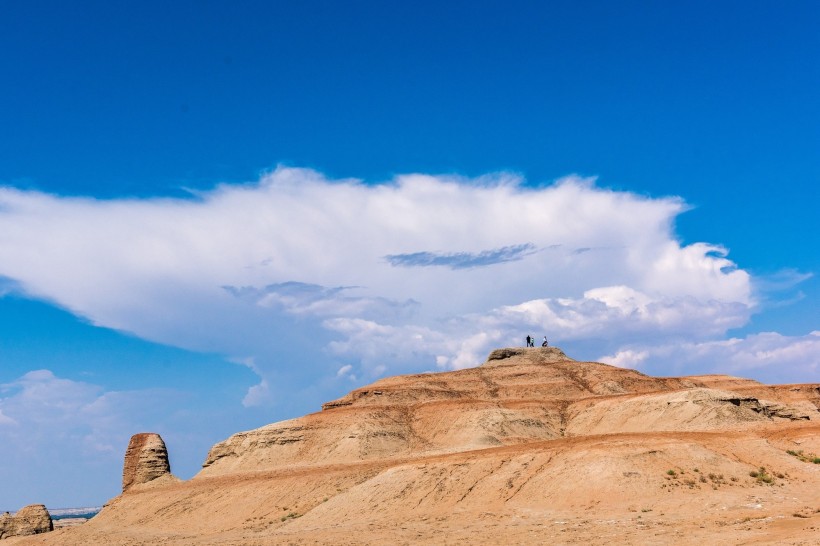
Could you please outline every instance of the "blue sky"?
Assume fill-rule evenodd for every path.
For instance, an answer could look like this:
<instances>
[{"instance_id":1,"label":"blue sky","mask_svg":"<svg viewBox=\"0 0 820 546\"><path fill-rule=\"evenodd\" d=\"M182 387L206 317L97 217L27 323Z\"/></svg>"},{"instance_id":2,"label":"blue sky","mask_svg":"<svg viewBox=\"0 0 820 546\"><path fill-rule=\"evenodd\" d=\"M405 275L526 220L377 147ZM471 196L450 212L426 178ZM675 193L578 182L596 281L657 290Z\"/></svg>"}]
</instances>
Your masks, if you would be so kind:
<instances>
[{"instance_id":1,"label":"blue sky","mask_svg":"<svg viewBox=\"0 0 820 546\"><path fill-rule=\"evenodd\" d=\"M475 366L491 348L546 334L575 358L602 360L656 374L731 373L770 382L820 381L817 185L820 174L820 35L820 6L810 2L691 2L677 6L646 2L242 2L35 2L8 2L0 8L0 441L0 510L40 501L56 507L100 504L118 493L123 452L132 433L157 430L167 439L175 472L186 479L196 472L210 446L234 432L319 409L321 403L384 375Z\"/></svg>"}]
</instances>

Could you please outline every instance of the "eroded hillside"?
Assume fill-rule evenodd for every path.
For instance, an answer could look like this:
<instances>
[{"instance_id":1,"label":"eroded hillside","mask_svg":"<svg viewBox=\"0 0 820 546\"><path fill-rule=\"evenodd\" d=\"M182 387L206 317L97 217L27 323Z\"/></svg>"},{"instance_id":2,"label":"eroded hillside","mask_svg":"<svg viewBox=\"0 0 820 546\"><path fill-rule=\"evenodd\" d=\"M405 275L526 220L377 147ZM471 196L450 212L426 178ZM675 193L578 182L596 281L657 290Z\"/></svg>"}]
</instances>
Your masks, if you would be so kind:
<instances>
[{"instance_id":1,"label":"eroded hillside","mask_svg":"<svg viewBox=\"0 0 820 546\"><path fill-rule=\"evenodd\" d=\"M198 476L186 482L159 480L132 487L84 526L24 540L20 544L221 544L544 543L655 543L764 544L816 544L820 531L820 466L809 456L820 452L820 385L768 385L729 376L658 378L599 363L573 361L555 347L495 350L481 367L451 372L386 378L324 405L320 412L237 434L212 447Z\"/></svg>"}]
</instances>

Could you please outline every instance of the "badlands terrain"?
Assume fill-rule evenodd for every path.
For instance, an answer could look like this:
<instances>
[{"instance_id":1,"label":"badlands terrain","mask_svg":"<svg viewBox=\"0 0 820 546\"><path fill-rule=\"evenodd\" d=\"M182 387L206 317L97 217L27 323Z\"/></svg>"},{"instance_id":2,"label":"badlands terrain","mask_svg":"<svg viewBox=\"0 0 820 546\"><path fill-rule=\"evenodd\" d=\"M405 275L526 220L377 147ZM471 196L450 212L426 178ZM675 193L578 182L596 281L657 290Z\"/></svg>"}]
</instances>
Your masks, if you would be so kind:
<instances>
[{"instance_id":1,"label":"badlands terrain","mask_svg":"<svg viewBox=\"0 0 820 546\"><path fill-rule=\"evenodd\" d=\"M86 524L39 535L6 539L2 545L97 545L442 544L765 544L820 545L820 463L820 384L769 385L730 376L650 377L633 370L572 360L557 348L516 348L495 350L481 367L451 372L385 378L324 405L321 412L236 434L211 448L199 475L182 482L160 468L143 483L133 481L135 470L126 463L127 489Z\"/></svg>"}]
</instances>

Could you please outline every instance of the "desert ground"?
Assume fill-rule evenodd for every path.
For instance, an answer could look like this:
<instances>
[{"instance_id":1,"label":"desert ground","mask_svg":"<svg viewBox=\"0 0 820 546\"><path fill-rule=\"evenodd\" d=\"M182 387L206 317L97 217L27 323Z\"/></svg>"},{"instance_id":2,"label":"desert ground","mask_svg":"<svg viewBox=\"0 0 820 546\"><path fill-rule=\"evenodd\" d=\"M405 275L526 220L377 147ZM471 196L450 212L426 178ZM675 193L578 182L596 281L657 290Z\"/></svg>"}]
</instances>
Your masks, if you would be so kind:
<instances>
[{"instance_id":1,"label":"desert ground","mask_svg":"<svg viewBox=\"0 0 820 546\"><path fill-rule=\"evenodd\" d=\"M730 376L651 377L629 369L573 360L556 348L515 348L495 350L481 367L457 371L386 378L324 405L321 412L236 434L212 447L199 474L186 482L167 474L129 488L86 524L37 535L3 540L8 545L92 545L453 544L599 544L820 545L820 389L820 384L768 385Z\"/></svg>"}]
</instances>

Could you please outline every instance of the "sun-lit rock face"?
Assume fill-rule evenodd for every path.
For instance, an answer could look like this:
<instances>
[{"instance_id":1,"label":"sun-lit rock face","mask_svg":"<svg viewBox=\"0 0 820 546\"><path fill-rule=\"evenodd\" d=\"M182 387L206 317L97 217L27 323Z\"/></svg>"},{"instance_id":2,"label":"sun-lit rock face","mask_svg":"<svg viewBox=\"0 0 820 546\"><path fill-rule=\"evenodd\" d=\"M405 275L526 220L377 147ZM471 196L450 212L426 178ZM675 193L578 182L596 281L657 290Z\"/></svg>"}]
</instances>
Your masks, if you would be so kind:
<instances>
[{"instance_id":1,"label":"sun-lit rock face","mask_svg":"<svg viewBox=\"0 0 820 546\"><path fill-rule=\"evenodd\" d=\"M53 530L53 523L49 513L45 506L41 504L33 504L25 507L20 510L13 516L7 513L0 516L0 539L11 538L9 537L32 535L48 532Z\"/></svg>"},{"instance_id":2,"label":"sun-lit rock face","mask_svg":"<svg viewBox=\"0 0 820 546\"><path fill-rule=\"evenodd\" d=\"M158 433L139 433L132 436L126 451L123 470L122 488L123 492L136 485L142 484L170 474L170 467L166 445Z\"/></svg>"}]
</instances>

